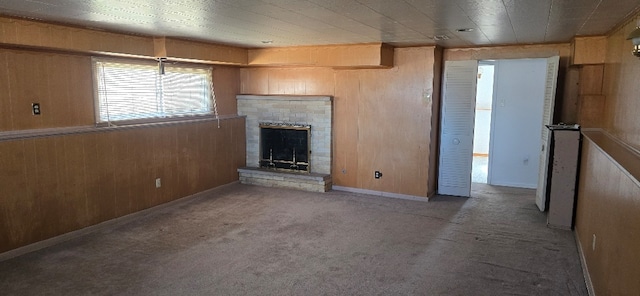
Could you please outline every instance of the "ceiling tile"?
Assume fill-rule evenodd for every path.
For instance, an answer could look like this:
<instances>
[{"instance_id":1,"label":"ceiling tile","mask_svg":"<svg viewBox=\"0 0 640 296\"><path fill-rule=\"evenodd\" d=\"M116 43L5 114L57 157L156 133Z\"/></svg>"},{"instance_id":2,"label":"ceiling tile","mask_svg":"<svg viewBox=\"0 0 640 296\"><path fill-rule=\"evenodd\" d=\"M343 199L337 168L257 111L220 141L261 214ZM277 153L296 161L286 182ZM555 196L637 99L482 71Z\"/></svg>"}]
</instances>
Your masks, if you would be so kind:
<instances>
[{"instance_id":1,"label":"ceiling tile","mask_svg":"<svg viewBox=\"0 0 640 296\"><path fill-rule=\"evenodd\" d=\"M438 44L442 46L479 46L523 43L568 42L573 36L603 34L607 32L640 6L639 0L404 0L389 1L385 0L146 0L0 0L0 14L33 18L76 25L157 36L171 36L252 47L378 42L415 45L422 44ZM447 35L452 39L439 41L432 40L434 35ZM462 33L455 30L462 28L474 28L473 32ZM264 45L261 40L273 40L274 44Z\"/></svg>"}]
</instances>

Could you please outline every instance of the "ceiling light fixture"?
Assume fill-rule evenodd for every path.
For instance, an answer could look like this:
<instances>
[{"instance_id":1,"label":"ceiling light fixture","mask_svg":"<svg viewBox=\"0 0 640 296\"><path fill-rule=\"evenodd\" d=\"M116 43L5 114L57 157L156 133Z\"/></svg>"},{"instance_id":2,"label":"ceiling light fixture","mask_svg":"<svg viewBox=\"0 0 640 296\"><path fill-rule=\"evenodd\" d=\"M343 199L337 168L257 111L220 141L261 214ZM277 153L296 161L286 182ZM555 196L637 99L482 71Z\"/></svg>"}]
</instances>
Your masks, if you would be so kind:
<instances>
[{"instance_id":1,"label":"ceiling light fixture","mask_svg":"<svg viewBox=\"0 0 640 296\"><path fill-rule=\"evenodd\" d=\"M472 28L459 28L461 29L456 29L457 32L471 32L475 30Z\"/></svg>"},{"instance_id":2,"label":"ceiling light fixture","mask_svg":"<svg viewBox=\"0 0 640 296\"><path fill-rule=\"evenodd\" d=\"M273 42L273 40L265 40L261 41L263 44L272 44Z\"/></svg>"},{"instance_id":3,"label":"ceiling light fixture","mask_svg":"<svg viewBox=\"0 0 640 296\"><path fill-rule=\"evenodd\" d=\"M445 35L436 35L431 38L436 41L445 40L449 40L450 38L449 36Z\"/></svg>"},{"instance_id":4,"label":"ceiling light fixture","mask_svg":"<svg viewBox=\"0 0 640 296\"><path fill-rule=\"evenodd\" d=\"M640 23L639 21L635 29L628 35L627 40L631 40L633 44L633 48L632 53L635 56L640 58Z\"/></svg>"}]
</instances>

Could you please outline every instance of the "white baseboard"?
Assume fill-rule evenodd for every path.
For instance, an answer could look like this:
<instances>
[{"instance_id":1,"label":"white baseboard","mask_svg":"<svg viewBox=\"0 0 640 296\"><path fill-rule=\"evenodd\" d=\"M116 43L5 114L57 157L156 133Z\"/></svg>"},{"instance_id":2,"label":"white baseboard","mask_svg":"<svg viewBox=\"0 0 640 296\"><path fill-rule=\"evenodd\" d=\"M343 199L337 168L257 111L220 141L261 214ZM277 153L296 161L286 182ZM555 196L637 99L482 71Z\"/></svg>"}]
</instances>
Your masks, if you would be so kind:
<instances>
[{"instance_id":1,"label":"white baseboard","mask_svg":"<svg viewBox=\"0 0 640 296\"><path fill-rule=\"evenodd\" d=\"M577 230L575 230L574 233L576 244L577 245L583 273L587 289L587 291L590 296L594 296L596 295L594 290L592 281L589 273L588 268L581 243L580 242Z\"/></svg>"},{"instance_id":2,"label":"white baseboard","mask_svg":"<svg viewBox=\"0 0 640 296\"><path fill-rule=\"evenodd\" d=\"M237 181L223 185L168 202L149 208L122 216L80 229L66 233L21 247L1 253L0 254L0 262L51 246L95 232L108 228L112 228L126 224L132 221L157 212L169 207L172 207L209 194L219 189L239 182Z\"/></svg>"},{"instance_id":3,"label":"white baseboard","mask_svg":"<svg viewBox=\"0 0 640 296\"><path fill-rule=\"evenodd\" d=\"M379 191L371 190L357 188L338 186L333 185L332 188L334 190L355 193L373 195L385 197L402 199L418 201L427 202L429 201L429 197L424 197L409 195L393 193Z\"/></svg>"}]
</instances>

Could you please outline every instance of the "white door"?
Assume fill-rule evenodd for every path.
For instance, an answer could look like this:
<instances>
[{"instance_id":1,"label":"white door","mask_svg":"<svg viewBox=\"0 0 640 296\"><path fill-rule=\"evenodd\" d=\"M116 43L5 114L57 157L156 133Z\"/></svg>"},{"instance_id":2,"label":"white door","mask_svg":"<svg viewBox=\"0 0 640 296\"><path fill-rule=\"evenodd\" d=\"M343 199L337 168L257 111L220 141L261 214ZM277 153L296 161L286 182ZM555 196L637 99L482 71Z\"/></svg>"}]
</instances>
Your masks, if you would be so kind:
<instances>
[{"instance_id":1,"label":"white door","mask_svg":"<svg viewBox=\"0 0 640 296\"><path fill-rule=\"evenodd\" d=\"M555 101L555 97L559 64L559 56L555 56L547 59L547 69L545 93L543 123L544 125L548 125L552 124ZM542 142L541 147L540 160L538 184L536 194L536 203L539 209L543 212L546 208L547 173L549 153L549 149L548 145L550 141L549 137L550 133L548 129L543 127L541 136Z\"/></svg>"},{"instance_id":2,"label":"white door","mask_svg":"<svg viewBox=\"0 0 640 296\"><path fill-rule=\"evenodd\" d=\"M438 188L438 193L444 195L452 195L469 197L471 189L471 173L473 157L473 137L476 89L478 62L473 60L471 61L445 61L441 122L440 150Z\"/></svg>"},{"instance_id":3,"label":"white door","mask_svg":"<svg viewBox=\"0 0 640 296\"><path fill-rule=\"evenodd\" d=\"M547 60L543 59L517 59L499 60L495 62L495 72L494 95L492 114L490 152L489 158L490 164L490 184L504 186L536 189L538 184L539 172L539 157L541 141L540 135L543 127L543 115L547 69Z\"/></svg>"}]
</instances>

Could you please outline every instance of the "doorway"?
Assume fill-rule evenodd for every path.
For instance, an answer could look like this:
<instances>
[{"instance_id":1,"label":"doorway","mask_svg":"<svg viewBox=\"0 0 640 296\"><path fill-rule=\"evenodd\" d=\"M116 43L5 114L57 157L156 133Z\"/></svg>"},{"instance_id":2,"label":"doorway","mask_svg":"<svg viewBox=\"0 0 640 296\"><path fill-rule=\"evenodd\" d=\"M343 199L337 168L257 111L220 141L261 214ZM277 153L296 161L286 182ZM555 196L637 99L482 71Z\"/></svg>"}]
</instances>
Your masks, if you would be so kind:
<instances>
[{"instance_id":1,"label":"doorway","mask_svg":"<svg viewBox=\"0 0 640 296\"><path fill-rule=\"evenodd\" d=\"M542 126L551 124L559 59L556 55L545 59L522 59L489 61L480 63L476 60L458 61L444 61L443 94L441 109L440 150L438 178L438 194L470 197L474 149L476 156L486 156L487 162L486 168L479 162L476 168L481 172L486 169L486 184L525 188L536 188L536 202L542 211L545 205L538 202L546 188L546 172L547 130ZM486 95L478 94L480 82L491 85L492 92L490 108L486 108ZM477 119L484 124L476 128L476 108L481 109L479 114L488 113L490 120L483 119L481 114ZM493 65L493 83L489 83L485 71L489 71L490 67L484 67L480 70L481 65ZM489 143L489 149L481 149L483 140ZM476 145L474 145L475 132L479 133ZM481 101L479 107L475 100Z\"/></svg>"},{"instance_id":2,"label":"doorway","mask_svg":"<svg viewBox=\"0 0 640 296\"><path fill-rule=\"evenodd\" d=\"M494 65L493 61L480 61L478 66L476 98L473 149L472 176L472 183L488 183L489 167L490 135L491 127L491 123L494 81Z\"/></svg>"}]
</instances>

